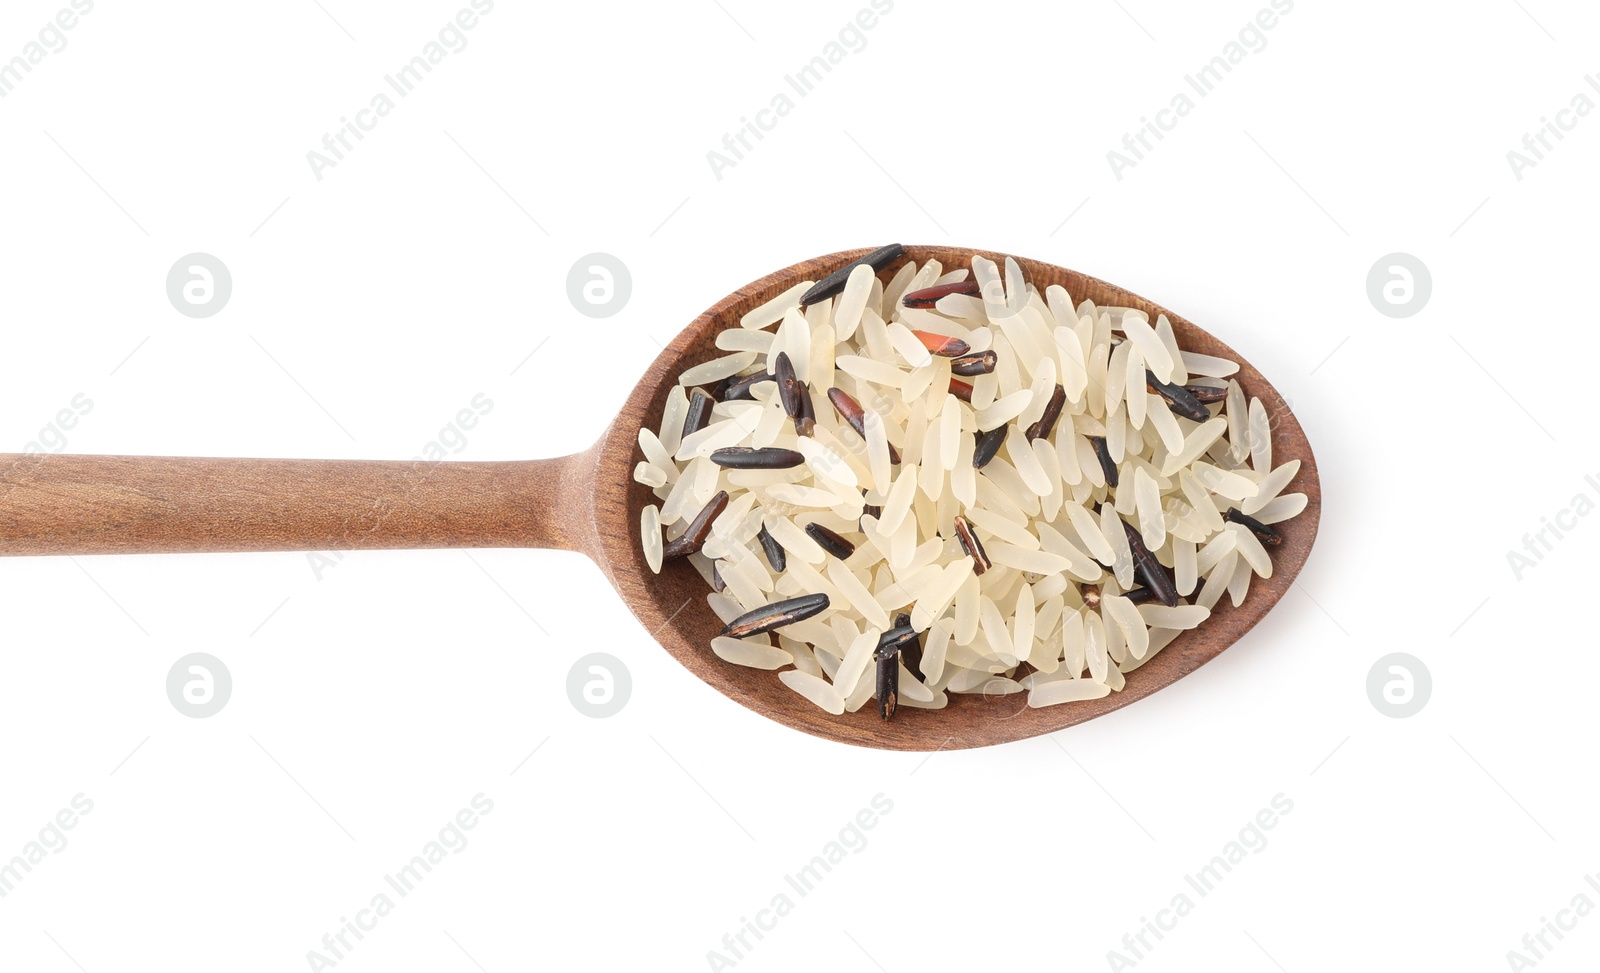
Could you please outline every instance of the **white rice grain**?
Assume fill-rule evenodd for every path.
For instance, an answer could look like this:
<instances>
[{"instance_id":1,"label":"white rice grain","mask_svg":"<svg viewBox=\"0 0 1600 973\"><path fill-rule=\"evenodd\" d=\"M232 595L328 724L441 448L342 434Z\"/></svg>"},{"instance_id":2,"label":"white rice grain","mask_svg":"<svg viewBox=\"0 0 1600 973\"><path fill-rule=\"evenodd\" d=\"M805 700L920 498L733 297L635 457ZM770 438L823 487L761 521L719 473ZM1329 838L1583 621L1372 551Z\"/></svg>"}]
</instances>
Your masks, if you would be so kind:
<instances>
[{"instance_id":1,"label":"white rice grain","mask_svg":"<svg viewBox=\"0 0 1600 973\"><path fill-rule=\"evenodd\" d=\"M710 384L740 373L754 362L757 356L755 351L743 351L714 359L689 368L680 374L679 383L684 386L691 387Z\"/></svg>"},{"instance_id":2,"label":"white rice grain","mask_svg":"<svg viewBox=\"0 0 1600 973\"><path fill-rule=\"evenodd\" d=\"M1128 421L1134 429L1142 429L1145 424L1146 415L1151 407L1151 400L1155 397L1146 392L1146 367L1141 350L1135 346L1129 354L1126 365L1127 371L1127 387L1126 400ZM1163 404L1157 399L1155 406L1159 407Z\"/></svg>"},{"instance_id":3,"label":"white rice grain","mask_svg":"<svg viewBox=\"0 0 1600 973\"><path fill-rule=\"evenodd\" d=\"M1034 550L1039 548L1040 542L1036 535L1028 531L1027 527L1009 519L1002 514L980 507L967 510L966 516L971 523L996 538L1015 546L1020 550Z\"/></svg>"},{"instance_id":4,"label":"white rice grain","mask_svg":"<svg viewBox=\"0 0 1600 973\"><path fill-rule=\"evenodd\" d=\"M1007 452L1023 482L1037 495L1042 496L1049 494L1053 484L1027 440L1020 423L1010 425L1007 431L1006 442Z\"/></svg>"},{"instance_id":5,"label":"white rice grain","mask_svg":"<svg viewBox=\"0 0 1600 973\"><path fill-rule=\"evenodd\" d=\"M1202 606L1194 605L1181 605L1174 607L1147 603L1136 606L1145 623L1151 627L1185 630L1195 628L1209 617L1210 611Z\"/></svg>"},{"instance_id":6,"label":"white rice grain","mask_svg":"<svg viewBox=\"0 0 1600 973\"><path fill-rule=\"evenodd\" d=\"M1195 375L1222 378L1234 375L1239 369L1237 363L1224 359L1207 355L1184 351L1182 357L1184 367L1191 376Z\"/></svg>"},{"instance_id":7,"label":"white rice grain","mask_svg":"<svg viewBox=\"0 0 1600 973\"><path fill-rule=\"evenodd\" d=\"M1173 384L1182 385L1189 383L1190 377L1185 364L1171 324L1165 314L1159 314L1154 329L1173 362L1172 377L1167 380Z\"/></svg>"},{"instance_id":8,"label":"white rice grain","mask_svg":"<svg viewBox=\"0 0 1600 973\"><path fill-rule=\"evenodd\" d=\"M1071 702L1084 701L1102 698L1110 694L1112 688L1104 683L1088 679L1058 679L1040 685L1029 692L1028 707L1039 708Z\"/></svg>"},{"instance_id":9,"label":"white rice grain","mask_svg":"<svg viewBox=\"0 0 1600 973\"><path fill-rule=\"evenodd\" d=\"M1091 612L1085 615L1084 624L1085 661L1092 680L1101 682L1105 680L1110 664L1107 650L1105 624L1101 614Z\"/></svg>"},{"instance_id":10,"label":"white rice grain","mask_svg":"<svg viewBox=\"0 0 1600 973\"><path fill-rule=\"evenodd\" d=\"M1244 514L1253 515L1275 499L1292 480L1300 468L1300 460L1293 460L1272 470L1259 480L1257 495L1242 502L1240 509Z\"/></svg>"},{"instance_id":11,"label":"white rice grain","mask_svg":"<svg viewBox=\"0 0 1600 973\"><path fill-rule=\"evenodd\" d=\"M995 541L987 546L989 558L999 565L1036 575L1055 575L1075 566L1066 557L1046 551L1036 551L999 541Z\"/></svg>"},{"instance_id":12,"label":"white rice grain","mask_svg":"<svg viewBox=\"0 0 1600 973\"><path fill-rule=\"evenodd\" d=\"M1067 575L1080 582L1087 583L1099 583L1104 573L1102 567L1049 524L1037 524L1042 552L1053 558L1060 558L1064 565L1061 571L1041 572L1017 563L1006 565L1035 574ZM1018 548L1015 553L1007 555L1007 560L1012 562L1033 559L1035 551ZM1041 563L1034 559L1035 564Z\"/></svg>"},{"instance_id":13,"label":"white rice grain","mask_svg":"<svg viewBox=\"0 0 1600 973\"><path fill-rule=\"evenodd\" d=\"M1248 408L1249 449L1252 467L1257 471L1264 473L1271 469L1272 459L1271 422L1265 407L1259 398L1251 397Z\"/></svg>"},{"instance_id":14,"label":"white rice grain","mask_svg":"<svg viewBox=\"0 0 1600 973\"><path fill-rule=\"evenodd\" d=\"M633 477L635 481L653 488L665 486L668 481L665 471L647 461L641 461L635 467Z\"/></svg>"},{"instance_id":15,"label":"white rice grain","mask_svg":"<svg viewBox=\"0 0 1600 973\"><path fill-rule=\"evenodd\" d=\"M898 306L904 294L908 292L908 286L920 269L915 261L907 261L896 273L889 283L884 286L882 299L883 307L889 308Z\"/></svg>"},{"instance_id":16,"label":"white rice grain","mask_svg":"<svg viewBox=\"0 0 1600 973\"><path fill-rule=\"evenodd\" d=\"M1197 481L1208 490L1231 500L1240 501L1256 496L1259 491L1258 485L1247 477L1235 472L1224 470L1204 462L1196 462L1191 469Z\"/></svg>"},{"instance_id":17,"label":"white rice grain","mask_svg":"<svg viewBox=\"0 0 1600 973\"><path fill-rule=\"evenodd\" d=\"M1014 655L1021 661L1026 662L1032 657L1035 644L1035 602L1033 590L1028 584L1020 584L1018 589L1011 615L1010 629Z\"/></svg>"},{"instance_id":18,"label":"white rice grain","mask_svg":"<svg viewBox=\"0 0 1600 973\"><path fill-rule=\"evenodd\" d=\"M671 453L667 451L655 434L648 429L641 428L638 435L638 444L646 460L653 465L669 473L675 473L678 469ZM674 478L669 475L669 480Z\"/></svg>"},{"instance_id":19,"label":"white rice grain","mask_svg":"<svg viewBox=\"0 0 1600 973\"><path fill-rule=\"evenodd\" d=\"M855 268L849 275L834 312L834 326L839 341L847 341L854 335L860 323L876 278L870 266L862 265Z\"/></svg>"},{"instance_id":20,"label":"white rice grain","mask_svg":"<svg viewBox=\"0 0 1600 973\"><path fill-rule=\"evenodd\" d=\"M1227 420L1219 415L1198 426L1186 436L1181 449L1170 453L1161 470L1162 476L1171 476L1186 468L1194 461L1207 452L1213 444L1227 432Z\"/></svg>"},{"instance_id":21,"label":"white rice grain","mask_svg":"<svg viewBox=\"0 0 1600 973\"><path fill-rule=\"evenodd\" d=\"M657 438L662 449L668 454L675 453L681 440L683 425L688 406L688 396L683 386L677 384L669 393L665 404Z\"/></svg>"},{"instance_id":22,"label":"white rice grain","mask_svg":"<svg viewBox=\"0 0 1600 973\"><path fill-rule=\"evenodd\" d=\"M1308 496L1299 492L1279 496L1258 509L1251 515L1264 524L1275 524L1296 516L1304 510L1308 502Z\"/></svg>"},{"instance_id":23,"label":"white rice grain","mask_svg":"<svg viewBox=\"0 0 1600 973\"><path fill-rule=\"evenodd\" d=\"M949 646L953 635L953 620L946 617L936 622L927 632L920 668L931 686L937 684L943 675Z\"/></svg>"},{"instance_id":24,"label":"white rice grain","mask_svg":"<svg viewBox=\"0 0 1600 973\"><path fill-rule=\"evenodd\" d=\"M911 624L919 631L925 631L944 614L954 601L961 587L973 573L974 563L972 557L962 557L941 569L938 579L922 592L911 614Z\"/></svg>"},{"instance_id":25,"label":"white rice grain","mask_svg":"<svg viewBox=\"0 0 1600 973\"><path fill-rule=\"evenodd\" d=\"M835 676L835 685L839 692L849 697L855 690L858 682L871 660L882 631L874 627L868 627L848 647Z\"/></svg>"},{"instance_id":26,"label":"white rice grain","mask_svg":"<svg viewBox=\"0 0 1600 973\"><path fill-rule=\"evenodd\" d=\"M980 409L975 416L978 430L987 431L997 427L1017 417L1027 406L1032 398L1032 392L1026 389L1022 389L996 400L986 408Z\"/></svg>"},{"instance_id":27,"label":"white rice grain","mask_svg":"<svg viewBox=\"0 0 1600 973\"><path fill-rule=\"evenodd\" d=\"M725 330L718 333L715 341L716 347L724 351L737 352L747 351L765 355L773 348L775 336L772 332L757 330Z\"/></svg>"},{"instance_id":28,"label":"white rice grain","mask_svg":"<svg viewBox=\"0 0 1600 973\"><path fill-rule=\"evenodd\" d=\"M1228 585L1228 592L1230 600L1235 607L1240 606L1247 596L1252 576L1252 569L1242 555L1235 566L1233 575Z\"/></svg>"},{"instance_id":29,"label":"white rice grain","mask_svg":"<svg viewBox=\"0 0 1600 973\"><path fill-rule=\"evenodd\" d=\"M1206 574L1226 556L1237 549L1237 535L1231 531L1224 530L1216 535L1199 550L1197 556L1197 572L1202 575Z\"/></svg>"},{"instance_id":30,"label":"white rice grain","mask_svg":"<svg viewBox=\"0 0 1600 973\"><path fill-rule=\"evenodd\" d=\"M881 494L886 494L892 484L891 462L887 437L883 420L875 411L863 407L863 425L873 488Z\"/></svg>"},{"instance_id":31,"label":"white rice grain","mask_svg":"<svg viewBox=\"0 0 1600 973\"><path fill-rule=\"evenodd\" d=\"M1131 548L1122 527L1120 519L1112 506L1108 504L1102 507L1101 530L1113 553L1113 572L1119 585L1126 589L1132 587L1133 577L1133 565Z\"/></svg>"},{"instance_id":32,"label":"white rice grain","mask_svg":"<svg viewBox=\"0 0 1600 973\"><path fill-rule=\"evenodd\" d=\"M738 665L757 669L772 670L793 664L794 658L790 652L751 640L717 637L710 642L713 652L725 661Z\"/></svg>"},{"instance_id":33,"label":"white rice grain","mask_svg":"<svg viewBox=\"0 0 1600 973\"><path fill-rule=\"evenodd\" d=\"M836 357L835 364L838 369L866 381L898 390L903 386L908 373L896 366L887 362L854 355L844 355Z\"/></svg>"},{"instance_id":34,"label":"white rice grain","mask_svg":"<svg viewBox=\"0 0 1600 973\"><path fill-rule=\"evenodd\" d=\"M1153 374L1162 382L1171 382L1173 378L1173 370L1174 362L1168 349L1148 322L1139 314L1124 314L1121 320L1122 330L1139 350L1144 362Z\"/></svg>"},{"instance_id":35,"label":"white rice grain","mask_svg":"<svg viewBox=\"0 0 1600 973\"><path fill-rule=\"evenodd\" d=\"M798 308L792 308L785 313L770 349L770 358L775 361L778 353L786 354L793 368L797 380L809 383L812 339L812 325Z\"/></svg>"},{"instance_id":36,"label":"white rice grain","mask_svg":"<svg viewBox=\"0 0 1600 973\"><path fill-rule=\"evenodd\" d=\"M653 573L659 574L662 565L663 547L659 509L654 505L645 505L641 515L641 535L646 562Z\"/></svg>"},{"instance_id":37,"label":"white rice grain","mask_svg":"<svg viewBox=\"0 0 1600 973\"><path fill-rule=\"evenodd\" d=\"M773 512L764 519L764 525L770 534L785 550L789 555L797 557L810 564L818 564L823 562L827 556L825 551L808 535L788 517L779 512Z\"/></svg>"},{"instance_id":38,"label":"white rice grain","mask_svg":"<svg viewBox=\"0 0 1600 973\"><path fill-rule=\"evenodd\" d=\"M808 468L819 478L845 489L854 490L860 485L855 472L843 457L811 437L799 437L796 442L796 449L805 457Z\"/></svg>"},{"instance_id":39,"label":"white rice grain","mask_svg":"<svg viewBox=\"0 0 1600 973\"><path fill-rule=\"evenodd\" d=\"M745 314L740 321L740 327L747 329L762 329L780 320L789 308L798 306L799 300L815 283L806 280L785 291L766 303L755 308Z\"/></svg>"},{"instance_id":40,"label":"white rice grain","mask_svg":"<svg viewBox=\"0 0 1600 973\"><path fill-rule=\"evenodd\" d=\"M1224 412L1227 418L1230 454L1236 462L1241 462L1248 453L1248 406L1242 388L1236 380L1229 380L1225 401Z\"/></svg>"},{"instance_id":41,"label":"white rice grain","mask_svg":"<svg viewBox=\"0 0 1600 973\"><path fill-rule=\"evenodd\" d=\"M1125 342L1111 349L1108 361L1106 377L1102 389L1105 414L1109 415L1113 413L1121 406L1132 389L1128 388L1128 359L1134 346L1129 342ZM1134 387L1140 390L1144 389L1142 383Z\"/></svg>"},{"instance_id":42,"label":"white rice grain","mask_svg":"<svg viewBox=\"0 0 1600 973\"><path fill-rule=\"evenodd\" d=\"M1148 417L1169 454L1181 451L1185 440L1184 434L1174 415L1160 398L1140 388L1139 394L1144 395L1149 406Z\"/></svg>"},{"instance_id":43,"label":"white rice grain","mask_svg":"<svg viewBox=\"0 0 1600 973\"><path fill-rule=\"evenodd\" d=\"M1175 538L1173 544L1174 572L1175 585L1180 596L1187 597L1193 593L1198 582L1197 550L1195 541Z\"/></svg>"},{"instance_id":44,"label":"white rice grain","mask_svg":"<svg viewBox=\"0 0 1600 973\"><path fill-rule=\"evenodd\" d=\"M980 580L975 574L968 577L958 589L954 605L955 609L953 637L957 645L964 646L970 645L974 639L980 624Z\"/></svg>"},{"instance_id":45,"label":"white rice grain","mask_svg":"<svg viewBox=\"0 0 1600 973\"><path fill-rule=\"evenodd\" d=\"M884 632L891 627L889 616L877 602L865 585L844 562L829 557L826 564L826 574L828 579L853 607L864 616L866 623Z\"/></svg>"},{"instance_id":46,"label":"white rice grain","mask_svg":"<svg viewBox=\"0 0 1600 973\"><path fill-rule=\"evenodd\" d=\"M684 438L680 444L674 459L685 461L706 457L716 450L737 445L754 429L756 422L746 426L742 417L731 418L712 423Z\"/></svg>"},{"instance_id":47,"label":"white rice grain","mask_svg":"<svg viewBox=\"0 0 1600 973\"><path fill-rule=\"evenodd\" d=\"M890 344L903 360L914 368L930 365L932 361L932 356L928 349L920 342L904 324L894 322L887 325L887 333Z\"/></svg>"},{"instance_id":48,"label":"white rice grain","mask_svg":"<svg viewBox=\"0 0 1600 973\"><path fill-rule=\"evenodd\" d=\"M1253 571L1263 579L1272 577L1273 569L1272 562L1265 548L1250 530L1236 523L1230 523L1227 528L1236 537L1236 547L1240 555Z\"/></svg>"},{"instance_id":49,"label":"white rice grain","mask_svg":"<svg viewBox=\"0 0 1600 973\"><path fill-rule=\"evenodd\" d=\"M1004 616L995 601L987 595L980 595L979 608L980 631L988 647L988 654L1009 666L1021 661L1013 654L1013 646Z\"/></svg>"},{"instance_id":50,"label":"white rice grain","mask_svg":"<svg viewBox=\"0 0 1600 973\"><path fill-rule=\"evenodd\" d=\"M1123 595L1110 595L1103 599L1103 612L1120 630L1125 642L1128 656L1135 660L1142 659L1149 649L1149 634L1145 622L1134 603Z\"/></svg>"},{"instance_id":51,"label":"white rice grain","mask_svg":"<svg viewBox=\"0 0 1600 973\"><path fill-rule=\"evenodd\" d=\"M836 689L819 676L796 670L788 670L779 673L779 679L789 688L832 715L842 715L845 711L845 700Z\"/></svg>"},{"instance_id":52,"label":"white rice grain","mask_svg":"<svg viewBox=\"0 0 1600 973\"><path fill-rule=\"evenodd\" d=\"M1166 543L1166 533L1159 486L1142 465L1135 469L1133 491L1136 501L1141 537L1148 549L1152 551L1158 550Z\"/></svg>"}]
</instances>

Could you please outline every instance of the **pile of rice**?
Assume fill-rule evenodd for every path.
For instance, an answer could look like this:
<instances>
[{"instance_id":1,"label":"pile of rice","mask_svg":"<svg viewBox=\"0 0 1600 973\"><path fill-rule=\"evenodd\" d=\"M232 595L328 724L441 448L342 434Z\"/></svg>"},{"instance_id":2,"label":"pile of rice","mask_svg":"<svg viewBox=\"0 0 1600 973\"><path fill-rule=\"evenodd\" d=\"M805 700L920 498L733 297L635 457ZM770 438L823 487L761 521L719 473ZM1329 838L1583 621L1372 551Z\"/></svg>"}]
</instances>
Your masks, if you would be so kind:
<instances>
[{"instance_id":1,"label":"pile of rice","mask_svg":"<svg viewBox=\"0 0 1600 973\"><path fill-rule=\"evenodd\" d=\"M967 269L907 262L885 282L890 259L853 265L836 295L800 304L814 283L804 282L749 313L715 340L726 354L683 371L655 431L641 428L636 476L662 501L641 512L642 549L653 571L671 556L686 556L713 589L706 600L730 630L709 648L730 664L773 670L786 686L832 714L855 712L873 698L886 719L897 706L942 709L952 693L1027 693L1028 706L1041 707L1105 697L1181 632L1203 624L1224 592L1239 606L1255 578L1272 576L1273 525L1303 511L1306 495L1283 492L1297 475L1298 460L1274 467L1268 411L1231 379L1236 363L1181 350L1164 315L1151 324L1144 311L1075 301L1062 286L1034 289L1010 257L1001 265L974 254ZM991 372L953 377L951 356L929 353L936 335L959 339L970 357L993 351ZM1205 400L1206 421L1183 417L1146 380L1150 378L1187 388ZM738 447L797 452L789 468L729 468ZM960 283L930 306L906 307L903 296ZM860 404L860 435L836 407L836 389ZM1004 442L980 470L973 463L980 435ZM1061 409L1047 435L1039 435L1053 396ZM776 378L741 379L793 373L789 406ZM789 613L767 625L754 622L769 605ZM1176 590L1176 605L1162 604L1154 580ZM1159 564L1138 564L1138 539ZM976 544L957 536L960 522Z\"/></svg>"}]
</instances>

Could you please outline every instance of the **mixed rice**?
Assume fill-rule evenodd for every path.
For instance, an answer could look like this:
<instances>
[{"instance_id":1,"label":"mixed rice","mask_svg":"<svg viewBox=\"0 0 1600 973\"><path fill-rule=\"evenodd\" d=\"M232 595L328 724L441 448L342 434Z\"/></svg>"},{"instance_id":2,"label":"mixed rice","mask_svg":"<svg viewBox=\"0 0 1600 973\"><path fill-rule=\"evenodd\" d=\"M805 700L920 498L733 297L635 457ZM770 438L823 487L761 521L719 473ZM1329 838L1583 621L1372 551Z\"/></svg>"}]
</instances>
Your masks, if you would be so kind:
<instances>
[{"instance_id":1,"label":"mixed rice","mask_svg":"<svg viewBox=\"0 0 1600 973\"><path fill-rule=\"evenodd\" d=\"M803 282L750 312L715 340L725 355L687 369L667 398L658 430L640 429L636 477L661 500L641 512L642 549L653 571L671 558L687 558L713 588L706 598L727 627L709 649L728 663L775 671L786 686L832 714L855 712L872 699L885 720L900 707L943 708L953 693L1025 693L1035 708L1105 697L1181 632L1202 624L1223 594L1242 604L1254 577L1271 577L1278 524L1303 511L1307 496L1286 491L1300 462L1273 467L1270 413L1234 380L1235 362L1182 350L1166 317L1074 300L1063 287L1034 288L1011 257L1001 265L975 254L966 269L909 261L887 276L904 251L891 244L817 282Z\"/></svg>"}]
</instances>

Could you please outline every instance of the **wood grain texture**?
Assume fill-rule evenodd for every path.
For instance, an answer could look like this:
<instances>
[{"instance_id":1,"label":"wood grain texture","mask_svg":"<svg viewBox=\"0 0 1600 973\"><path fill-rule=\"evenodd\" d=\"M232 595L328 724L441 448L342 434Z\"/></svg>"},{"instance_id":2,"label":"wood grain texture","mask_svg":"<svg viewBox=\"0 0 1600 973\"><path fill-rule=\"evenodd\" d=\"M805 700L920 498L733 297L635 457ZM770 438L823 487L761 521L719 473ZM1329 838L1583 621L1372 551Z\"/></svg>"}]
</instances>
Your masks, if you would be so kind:
<instances>
[{"instance_id":1,"label":"wood grain texture","mask_svg":"<svg viewBox=\"0 0 1600 973\"><path fill-rule=\"evenodd\" d=\"M750 310L802 280L814 280L870 251L861 249L804 261L741 288L695 319L652 364L595 448L570 457L522 462L400 462L0 455L0 555L467 547L539 547L584 552L600 566L648 633L699 679L750 709L789 727L843 743L897 750L959 749L997 744L1058 730L1124 707L1189 674L1243 636L1287 592L1313 545L1320 517L1321 496L1316 463L1300 425L1276 390L1241 355L1179 315L1106 282L1039 261L1017 258L1038 289L1059 283L1078 301L1129 306L1168 316L1184 349L1239 361L1238 379L1248 395L1261 397L1272 420L1275 463L1299 459L1303 465L1289 489L1308 494L1305 513L1279 527L1285 539L1273 552L1275 571L1271 580L1255 579L1245 604L1235 610L1225 599L1203 627L1180 637L1127 679L1125 690L1099 700L1029 710L1025 694L996 697L953 695L946 710L900 709L893 721L881 721L871 707L834 718L783 686L773 673L730 665L712 655L708 642L723 626L706 604L707 585L686 561L669 562L656 577L644 562L639 537L640 511L654 496L632 478L640 426L656 427L667 396L682 369L720 355L714 337ZM906 260L940 259L947 267L966 266L971 250L908 245Z\"/></svg>"},{"instance_id":2,"label":"wood grain texture","mask_svg":"<svg viewBox=\"0 0 1600 973\"><path fill-rule=\"evenodd\" d=\"M519 462L392 462L0 454L0 555L274 551L465 547L551 547L588 551L595 546L592 510L593 452L560 459Z\"/></svg>"},{"instance_id":3,"label":"wood grain texture","mask_svg":"<svg viewBox=\"0 0 1600 973\"><path fill-rule=\"evenodd\" d=\"M892 721L881 721L871 706L835 718L781 685L775 673L734 666L715 657L707 645L723 626L705 603L706 584L690 564L670 561L659 577L651 574L639 548L639 511L655 498L647 487L631 482L631 468L641 457L635 440L641 424L654 428L677 375L685 368L724 354L714 347L715 333L737 325L743 314L803 280L815 280L870 251L863 248L804 261L741 288L701 315L664 350L648 371L598 446L597 481L631 483L626 493L600 492L594 499L599 548L591 551L645 628L684 666L718 691L781 724L828 739L868 747L901 750L948 750L992 745L1059 730L1126 706L1193 672L1248 632L1287 591L1306 560L1318 530L1322 497L1314 455L1299 424L1282 397L1252 365L1221 341L1170 310L1104 281L1035 260L1017 258L1029 281L1041 290L1054 283L1066 288L1074 300L1133 307L1169 317L1182 348L1239 362L1238 380L1247 394L1261 398L1272 420L1274 464L1297 459L1303 464L1288 490L1308 494L1308 506L1299 517L1279 525L1284 542L1273 550L1274 574L1270 580L1254 579L1244 605L1234 609L1226 597L1203 627L1181 636L1127 678L1125 689L1102 699L1037 709L1027 709L1025 693L994 697L952 694L945 710L900 709ZM948 268L965 267L973 250L908 244L906 260L938 259ZM887 281L903 260L879 274ZM976 251L1001 262L1004 254Z\"/></svg>"}]
</instances>

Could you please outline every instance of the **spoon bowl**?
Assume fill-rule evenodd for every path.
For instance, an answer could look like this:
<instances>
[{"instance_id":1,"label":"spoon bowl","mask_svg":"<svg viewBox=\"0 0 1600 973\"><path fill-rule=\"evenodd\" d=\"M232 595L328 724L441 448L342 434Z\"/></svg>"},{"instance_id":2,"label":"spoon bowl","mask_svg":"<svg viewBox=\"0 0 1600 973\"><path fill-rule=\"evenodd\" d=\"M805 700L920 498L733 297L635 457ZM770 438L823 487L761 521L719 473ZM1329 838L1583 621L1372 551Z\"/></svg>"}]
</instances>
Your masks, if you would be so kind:
<instances>
[{"instance_id":1,"label":"spoon bowl","mask_svg":"<svg viewBox=\"0 0 1600 973\"><path fill-rule=\"evenodd\" d=\"M632 466L642 458L636 443L640 427L655 427L680 371L725 353L714 346L717 333L738 326L741 316L803 281L816 280L871 251L863 248L800 262L738 289L698 317L656 358L595 449L596 484L629 483L627 491L597 491L594 502L595 548L589 550L647 631L686 668L715 689L760 714L792 728L840 742L892 750L946 750L988 746L1052 732L1119 709L1191 673L1242 637L1275 605L1299 574L1316 536L1320 515L1320 486L1314 457L1303 431L1282 396L1238 353L1184 318L1126 290L1084 274L1031 259L1015 257L1028 280L1041 291L1054 283L1065 288L1075 302L1131 307L1168 317L1182 349L1238 362L1237 379L1247 395L1261 398L1271 423L1274 463L1302 461L1292 487L1308 497L1303 513L1275 526L1284 538L1273 550L1273 577L1254 579L1244 604L1236 608L1224 597L1201 627L1184 633L1127 677L1124 689L1102 698L1034 709L1026 705L1026 692L1007 695L950 694L947 707L936 710L901 707L891 721L880 720L871 707L838 716L828 714L781 684L774 673L726 663L711 653L709 643L724 627L706 603L707 583L686 559L669 560L655 576L644 560L639 532L640 511L655 498L649 487L632 481ZM1005 254L948 247L906 245L904 256L879 272L885 280L906 261L939 260L947 269L965 265L975 252L1003 264Z\"/></svg>"},{"instance_id":2,"label":"spoon bowl","mask_svg":"<svg viewBox=\"0 0 1600 973\"><path fill-rule=\"evenodd\" d=\"M647 632L684 667L718 691L771 720L819 737L860 746L897 750L948 750L992 745L1052 732L1119 709L1187 675L1242 637L1289 589L1310 551L1320 520L1320 488L1315 461L1303 431L1283 399L1259 372L1225 344L1180 316L1109 283L1040 261L1016 258L1028 280L1041 290L1058 283L1077 301L1137 308L1169 319L1183 349L1237 361L1239 384L1268 408L1275 462L1302 461L1293 486L1309 498L1304 512L1281 525L1272 578L1254 580L1244 604L1235 608L1224 599L1200 628L1184 633L1127 677L1124 690L1099 699L1031 709L1025 695L951 694L944 710L901 708L892 721L879 720L871 708L834 717L785 687L773 673L729 664L710 653L709 642L724 626L706 603L707 584L685 559L670 561L654 575L642 555L639 514L654 494L632 478L640 427L654 428L681 371L721 354L714 339L748 312L802 281L818 279L870 251L858 249L802 261L734 291L697 318L654 360L595 447L568 457L516 462L405 462L10 455L0 459L0 554L13 555L469 547L554 548L584 553L600 567ZM880 272L887 279L906 259L962 267L974 252L1002 262L1002 254L934 246L906 246L905 255Z\"/></svg>"}]
</instances>

